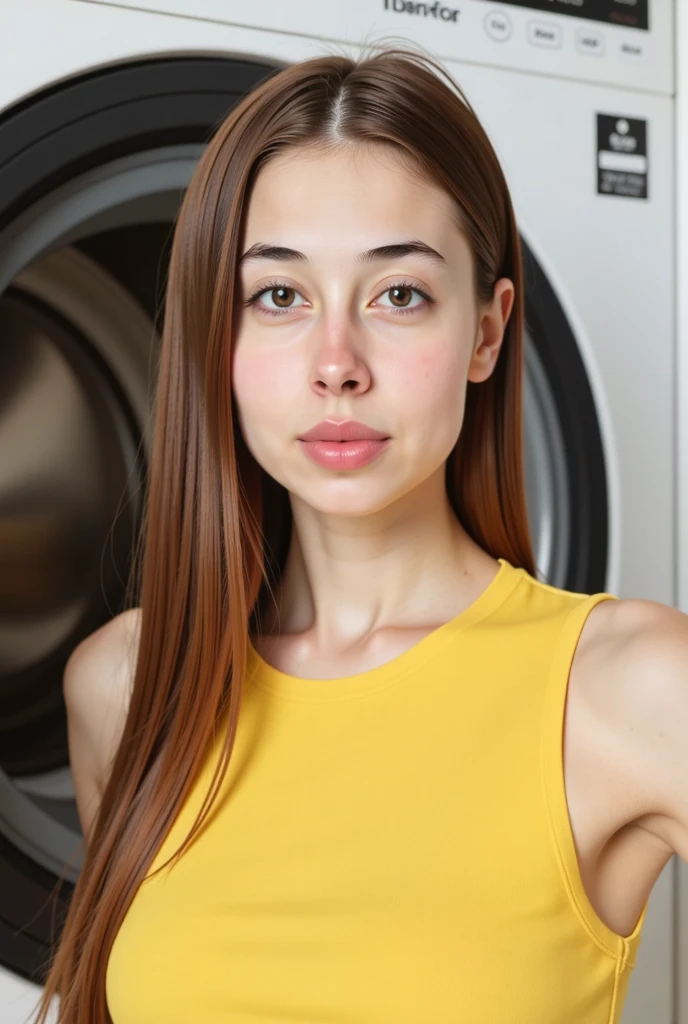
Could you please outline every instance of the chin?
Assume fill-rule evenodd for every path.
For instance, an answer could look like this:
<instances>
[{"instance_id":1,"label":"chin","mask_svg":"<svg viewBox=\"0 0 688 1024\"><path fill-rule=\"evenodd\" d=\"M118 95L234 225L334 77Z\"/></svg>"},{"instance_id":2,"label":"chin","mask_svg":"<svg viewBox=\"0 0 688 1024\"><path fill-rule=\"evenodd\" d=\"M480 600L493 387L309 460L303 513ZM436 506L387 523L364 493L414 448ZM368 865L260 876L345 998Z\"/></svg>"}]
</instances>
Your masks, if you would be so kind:
<instances>
[{"instance_id":1,"label":"chin","mask_svg":"<svg viewBox=\"0 0 688 1024\"><path fill-rule=\"evenodd\" d=\"M290 489L291 494L310 508L322 514L337 516L361 517L379 512L391 505L406 492L391 493L386 489L374 486L373 481L345 479L343 473L340 479L333 480L321 487Z\"/></svg>"}]
</instances>

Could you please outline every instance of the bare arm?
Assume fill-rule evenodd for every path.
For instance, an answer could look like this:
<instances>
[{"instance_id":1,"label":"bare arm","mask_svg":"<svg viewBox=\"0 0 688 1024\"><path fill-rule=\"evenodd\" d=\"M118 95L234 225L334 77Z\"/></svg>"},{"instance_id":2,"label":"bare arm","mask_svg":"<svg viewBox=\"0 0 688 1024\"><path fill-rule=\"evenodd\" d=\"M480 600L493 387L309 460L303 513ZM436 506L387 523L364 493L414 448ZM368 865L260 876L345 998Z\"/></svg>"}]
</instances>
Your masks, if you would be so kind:
<instances>
[{"instance_id":1,"label":"bare arm","mask_svg":"<svg viewBox=\"0 0 688 1024\"><path fill-rule=\"evenodd\" d=\"M132 609L117 616L84 639L72 652L65 667L63 678L63 690L67 713L69 757L76 797L77 808L85 841L88 846L110 770L118 748L127 714L138 645L139 609Z\"/></svg>"}]
</instances>

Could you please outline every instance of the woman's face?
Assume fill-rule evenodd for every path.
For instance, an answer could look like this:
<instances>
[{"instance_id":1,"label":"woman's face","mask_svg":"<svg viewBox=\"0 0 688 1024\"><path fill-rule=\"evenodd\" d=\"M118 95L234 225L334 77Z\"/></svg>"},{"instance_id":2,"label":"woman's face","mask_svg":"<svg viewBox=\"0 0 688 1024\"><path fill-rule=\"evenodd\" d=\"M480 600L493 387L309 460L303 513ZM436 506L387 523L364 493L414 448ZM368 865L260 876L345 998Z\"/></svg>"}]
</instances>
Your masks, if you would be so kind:
<instances>
[{"instance_id":1,"label":"woman's face","mask_svg":"<svg viewBox=\"0 0 688 1024\"><path fill-rule=\"evenodd\" d=\"M258 246L285 247L303 254L242 259L238 269L236 328L232 358L232 388L240 426L249 451L266 472L298 498L322 513L358 515L379 511L421 485L444 464L459 436L463 419L467 380L483 381L494 368L514 293L510 281L499 281L491 306L477 307L471 250L458 226L454 202L444 192L410 174L389 150L377 145L328 153L293 151L273 159L258 174L250 200L240 255ZM311 461L299 437L322 420L357 420L391 438L373 461L359 468L326 468ZM430 247L438 256L415 252L366 257L366 251L411 241Z\"/></svg>"}]
</instances>

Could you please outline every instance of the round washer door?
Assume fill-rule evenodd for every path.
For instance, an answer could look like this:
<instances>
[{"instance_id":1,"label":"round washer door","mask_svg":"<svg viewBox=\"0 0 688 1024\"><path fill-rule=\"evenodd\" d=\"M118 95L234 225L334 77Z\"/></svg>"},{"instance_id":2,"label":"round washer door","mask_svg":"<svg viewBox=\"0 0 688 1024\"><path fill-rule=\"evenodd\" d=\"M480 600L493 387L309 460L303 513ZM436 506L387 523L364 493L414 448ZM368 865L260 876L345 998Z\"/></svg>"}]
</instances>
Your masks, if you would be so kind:
<instances>
[{"instance_id":1,"label":"round washer door","mask_svg":"<svg viewBox=\"0 0 688 1024\"><path fill-rule=\"evenodd\" d=\"M2 114L0 122L0 482L0 965L11 974L40 984L54 935L53 912L59 927L81 865L81 835L69 765L61 676L68 656L81 639L120 611L133 548L139 531L151 432L152 381L173 223L185 189L208 139L238 99L276 69L271 65L233 59L176 58L129 64L70 80ZM541 268L526 247L527 327L524 430L529 517L540 577L555 585L583 593L605 588L608 537L605 461L594 401L573 333Z\"/></svg>"}]
</instances>

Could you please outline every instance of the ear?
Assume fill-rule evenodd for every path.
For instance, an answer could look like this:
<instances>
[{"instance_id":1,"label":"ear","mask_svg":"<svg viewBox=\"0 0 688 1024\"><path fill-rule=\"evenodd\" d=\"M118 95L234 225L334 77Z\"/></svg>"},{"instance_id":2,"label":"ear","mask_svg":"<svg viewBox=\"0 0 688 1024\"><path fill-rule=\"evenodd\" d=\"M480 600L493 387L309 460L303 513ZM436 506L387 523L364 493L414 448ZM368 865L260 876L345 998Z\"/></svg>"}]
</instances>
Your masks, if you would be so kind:
<instances>
[{"instance_id":1,"label":"ear","mask_svg":"<svg viewBox=\"0 0 688 1024\"><path fill-rule=\"evenodd\" d=\"M491 375L497 360L510 314L514 304L515 290L512 281L506 277L496 281L492 301L480 310L477 336L469 366L468 380L474 382L482 382Z\"/></svg>"}]
</instances>

